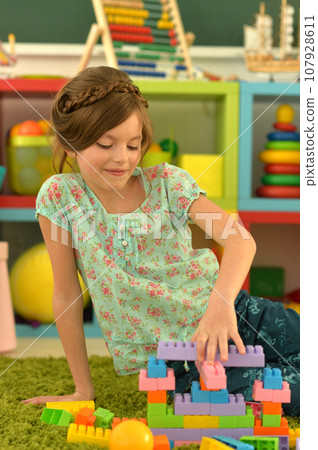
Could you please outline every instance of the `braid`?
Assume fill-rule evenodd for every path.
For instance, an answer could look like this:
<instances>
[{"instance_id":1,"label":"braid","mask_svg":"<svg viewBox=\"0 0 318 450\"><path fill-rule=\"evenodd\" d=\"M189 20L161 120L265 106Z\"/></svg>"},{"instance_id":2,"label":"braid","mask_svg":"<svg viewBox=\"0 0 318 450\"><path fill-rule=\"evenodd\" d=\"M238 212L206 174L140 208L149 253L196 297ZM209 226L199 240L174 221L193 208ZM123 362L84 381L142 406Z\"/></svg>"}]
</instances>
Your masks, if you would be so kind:
<instances>
[{"instance_id":1,"label":"braid","mask_svg":"<svg viewBox=\"0 0 318 450\"><path fill-rule=\"evenodd\" d=\"M148 104L147 99L143 98L138 87L134 85L125 82L115 81L111 81L98 87L92 87L87 90L83 92L78 96L74 98L70 98L66 93L61 99L62 106L61 109L64 114L72 112L86 106L91 105L100 100L106 97L110 92L130 93L138 97L141 102L145 108L148 108Z\"/></svg>"}]
</instances>

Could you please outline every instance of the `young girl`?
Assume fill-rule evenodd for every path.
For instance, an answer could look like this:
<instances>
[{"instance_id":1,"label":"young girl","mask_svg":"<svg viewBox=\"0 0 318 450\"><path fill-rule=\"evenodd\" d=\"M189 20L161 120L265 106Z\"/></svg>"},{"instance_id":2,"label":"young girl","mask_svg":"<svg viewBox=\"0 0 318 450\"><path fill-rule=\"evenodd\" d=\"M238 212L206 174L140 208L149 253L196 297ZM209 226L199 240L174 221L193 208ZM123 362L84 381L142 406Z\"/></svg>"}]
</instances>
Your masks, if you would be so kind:
<instances>
[{"instance_id":1,"label":"young girl","mask_svg":"<svg viewBox=\"0 0 318 450\"><path fill-rule=\"evenodd\" d=\"M62 150L58 172L43 184L37 198L36 213L50 257L54 276L53 306L58 330L74 380L76 392L65 396L36 397L23 402L40 404L49 401L89 400L94 398L94 389L90 373L83 329L83 304L77 271L81 274L89 291L97 318L118 375L136 373L145 366L150 355L155 355L159 340L196 341L198 359L213 362L217 348L223 361L227 359L228 340L234 342L242 355L246 345L263 345L268 365L281 368L284 377L291 385L293 402L289 412L297 415L299 406L299 316L294 310L285 310L281 304L250 296L240 289L249 270L255 253L255 242L243 227L229 219L228 214L206 198L206 194L186 171L165 163L143 170L142 161L152 141L152 127L147 111L148 103L124 72L107 67L88 68L69 81L58 94L52 108L52 121L56 136L55 160ZM261 378L262 369L227 369L229 392L243 392L250 401L254 378ZM209 248L197 250L192 249L189 221L196 224L225 248L220 271L214 254ZM167 362L175 370L178 392L184 392L198 375L194 363ZM77 162L79 172L61 174L67 156Z\"/></svg>"}]
</instances>

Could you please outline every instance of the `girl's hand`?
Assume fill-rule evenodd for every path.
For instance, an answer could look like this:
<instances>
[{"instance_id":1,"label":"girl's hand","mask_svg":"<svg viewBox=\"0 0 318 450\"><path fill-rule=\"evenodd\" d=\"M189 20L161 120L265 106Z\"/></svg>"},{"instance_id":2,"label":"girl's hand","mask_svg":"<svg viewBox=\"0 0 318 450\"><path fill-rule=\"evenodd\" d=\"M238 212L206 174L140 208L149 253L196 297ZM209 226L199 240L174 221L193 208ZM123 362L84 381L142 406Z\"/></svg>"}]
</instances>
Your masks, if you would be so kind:
<instances>
[{"instance_id":1,"label":"girl's hand","mask_svg":"<svg viewBox=\"0 0 318 450\"><path fill-rule=\"evenodd\" d=\"M85 401L94 400L94 394L92 395L83 394L79 392L75 392L74 394L59 396L40 396L27 399L22 401L22 403L27 404L35 404L39 405L48 402L58 402L63 401L67 402L72 401Z\"/></svg>"},{"instance_id":2,"label":"girl's hand","mask_svg":"<svg viewBox=\"0 0 318 450\"><path fill-rule=\"evenodd\" d=\"M209 364L213 364L215 361L215 356L217 349L219 349L221 361L226 361L228 358L228 340L232 339L237 347L239 354L245 354L245 347L237 329L237 321L234 307L227 303L221 298L214 298L210 302L206 311L202 317L196 330L191 339L191 342L197 342L197 357L200 362L206 360Z\"/></svg>"}]
</instances>

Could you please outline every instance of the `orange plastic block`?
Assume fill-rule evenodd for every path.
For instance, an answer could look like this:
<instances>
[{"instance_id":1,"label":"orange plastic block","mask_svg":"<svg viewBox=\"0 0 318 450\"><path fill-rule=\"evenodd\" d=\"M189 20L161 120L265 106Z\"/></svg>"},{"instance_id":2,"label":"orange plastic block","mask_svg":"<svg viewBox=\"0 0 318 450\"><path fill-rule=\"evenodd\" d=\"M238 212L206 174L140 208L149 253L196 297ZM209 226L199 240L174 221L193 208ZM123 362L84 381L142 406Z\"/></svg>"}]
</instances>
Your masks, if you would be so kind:
<instances>
[{"instance_id":1,"label":"orange plastic block","mask_svg":"<svg viewBox=\"0 0 318 450\"><path fill-rule=\"evenodd\" d=\"M201 392L202 391L218 391L221 389L208 389L205 384L204 381L200 375L199 381L200 381Z\"/></svg>"},{"instance_id":2,"label":"orange plastic block","mask_svg":"<svg viewBox=\"0 0 318 450\"><path fill-rule=\"evenodd\" d=\"M262 402L262 413L265 415L281 415L282 411L282 405L281 403L269 402Z\"/></svg>"},{"instance_id":3,"label":"orange plastic block","mask_svg":"<svg viewBox=\"0 0 318 450\"><path fill-rule=\"evenodd\" d=\"M296 438L300 438L300 428L296 428L298 429L290 429L289 432L289 447L291 448L296 447Z\"/></svg>"},{"instance_id":4,"label":"orange plastic block","mask_svg":"<svg viewBox=\"0 0 318 450\"><path fill-rule=\"evenodd\" d=\"M255 420L254 435L257 436L257 435L261 436L265 435L266 436L289 436L289 430L288 423L286 418L282 417L281 422L281 426L279 427L263 427L261 423L261 419L256 418Z\"/></svg>"},{"instance_id":5,"label":"orange plastic block","mask_svg":"<svg viewBox=\"0 0 318 450\"><path fill-rule=\"evenodd\" d=\"M84 407L79 410L76 416L75 423L78 425L93 426L95 422L96 418L96 416L93 416L94 410L86 407Z\"/></svg>"},{"instance_id":6,"label":"orange plastic block","mask_svg":"<svg viewBox=\"0 0 318 450\"><path fill-rule=\"evenodd\" d=\"M166 435L160 435L156 436L153 436L154 442L153 450L170 450L170 444L168 439Z\"/></svg>"},{"instance_id":7,"label":"orange plastic block","mask_svg":"<svg viewBox=\"0 0 318 450\"><path fill-rule=\"evenodd\" d=\"M148 391L148 403L166 403L167 399L167 391L163 390L157 391Z\"/></svg>"},{"instance_id":8,"label":"orange plastic block","mask_svg":"<svg viewBox=\"0 0 318 450\"><path fill-rule=\"evenodd\" d=\"M132 420L139 421L143 423L148 426L146 418L139 418L141 419L133 418L122 418L114 417L113 420L112 425L112 429L113 429L119 424L124 421L128 420Z\"/></svg>"}]
</instances>

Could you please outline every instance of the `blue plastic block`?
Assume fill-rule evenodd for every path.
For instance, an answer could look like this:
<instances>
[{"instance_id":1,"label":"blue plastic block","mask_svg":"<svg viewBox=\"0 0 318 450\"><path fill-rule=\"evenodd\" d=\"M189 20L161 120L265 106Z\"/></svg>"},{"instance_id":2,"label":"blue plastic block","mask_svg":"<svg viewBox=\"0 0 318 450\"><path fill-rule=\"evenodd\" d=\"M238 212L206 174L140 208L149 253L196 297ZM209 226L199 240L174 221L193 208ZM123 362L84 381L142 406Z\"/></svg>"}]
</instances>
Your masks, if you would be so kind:
<instances>
[{"instance_id":1,"label":"blue plastic block","mask_svg":"<svg viewBox=\"0 0 318 450\"><path fill-rule=\"evenodd\" d=\"M220 436L213 436L213 438L225 444L234 449L241 450L254 450L254 446L237 440L230 437Z\"/></svg>"},{"instance_id":2,"label":"blue plastic block","mask_svg":"<svg viewBox=\"0 0 318 450\"><path fill-rule=\"evenodd\" d=\"M277 368L272 369L268 368L265 368L263 372L263 378L262 376L263 385L264 389L272 389L281 390L282 388L282 384L283 380L282 379L281 370Z\"/></svg>"},{"instance_id":3,"label":"blue plastic block","mask_svg":"<svg viewBox=\"0 0 318 450\"><path fill-rule=\"evenodd\" d=\"M210 403L210 397L211 391L202 391L200 385L201 384L197 381L193 381L192 383L191 390L192 402L195 403Z\"/></svg>"},{"instance_id":4,"label":"blue plastic block","mask_svg":"<svg viewBox=\"0 0 318 450\"><path fill-rule=\"evenodd\" d=\"M148 360L148 378L166 378L167 376L167 367L164 360L163 359L159 359L157 360L155 356L150 356Z\"/></svg>"},{"instance_id":5,"label":"blue plastic block","mask_svg":"<svg viewBox=\"0 0 318 450\"><path fill-rule=\"evenodd\" d=\"M169 441L170 449L172 450L174 446L174 442L176 441L170 440Z\"/></svg>"},{"instance_id":6,"label":"blue plastic block","mask_svg":"<svg viewBox=\"0 0 318 450\"><path fill-rule=\"evenodd\" d=\"M224 404L229 402L229 395L228 390L224 389L222 389L218 391L210 391L210 403L213 404Z\"/></svg>"}]
</instances>

